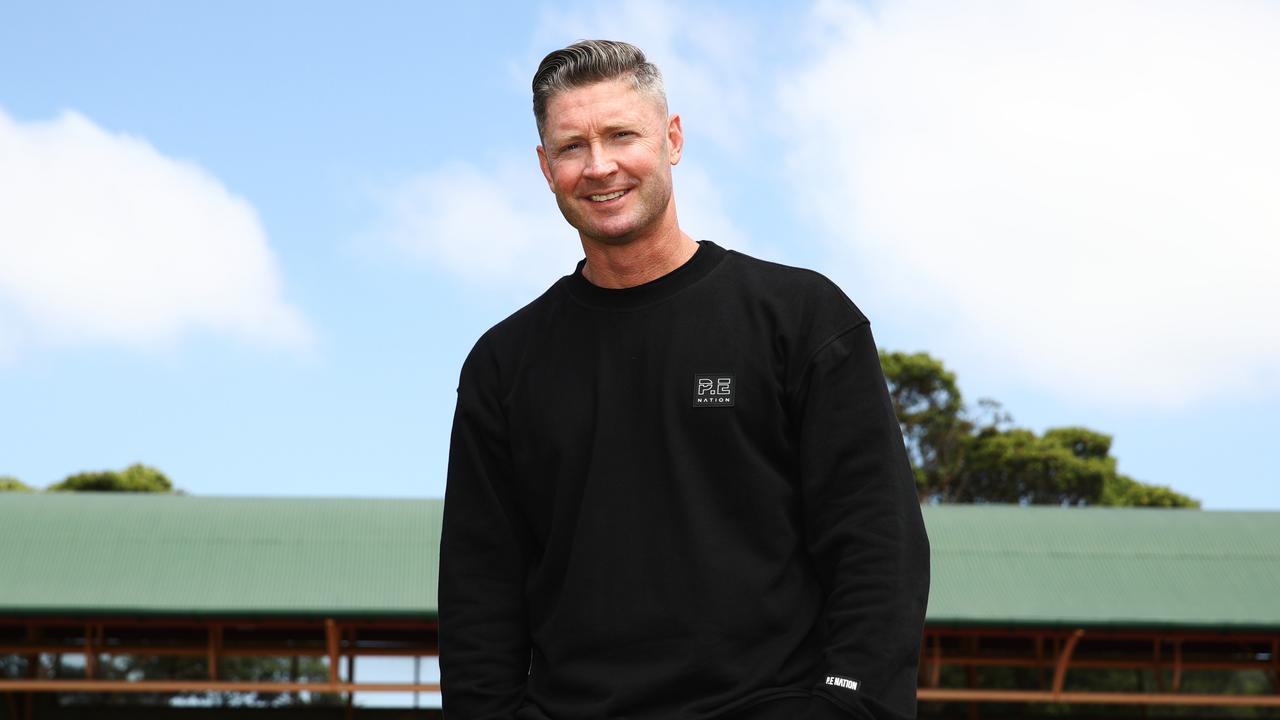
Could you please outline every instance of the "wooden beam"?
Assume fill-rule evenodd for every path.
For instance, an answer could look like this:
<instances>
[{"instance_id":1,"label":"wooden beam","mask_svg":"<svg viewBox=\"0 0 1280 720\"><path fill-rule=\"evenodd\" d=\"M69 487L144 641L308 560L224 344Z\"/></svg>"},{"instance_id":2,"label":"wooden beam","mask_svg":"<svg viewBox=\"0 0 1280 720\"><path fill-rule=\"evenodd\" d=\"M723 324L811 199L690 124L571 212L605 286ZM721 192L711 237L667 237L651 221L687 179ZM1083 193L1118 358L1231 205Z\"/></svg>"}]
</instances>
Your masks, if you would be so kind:
<instances>
[{"instance_id":1,"label":"wooden beam","mask_svg":"<svg viewBox=\"0 0 1280 720\"><path fill-rule=\"evenodd\" d=\"M1074 629L1028 627L1024 628L992 627L974 627L958 628L928 626L926 632L953 637L976 635L986 637L1028 638L1037 632L1057 633L1062 636L1068 636ZM1275 635L1274 631L1248 631L1179 629L1176 632L1176 636L1185 640L1205 640L1219 642L1230 640L1255 641L1269 643ZM1121 639L1143 641L1149 640L1154 634L1173 635L1170 631L1142 630L1127 628L1087 627L1090 638Z\"/></svg>"},{"instance_id":2,"label":"wooden beam","mask_svg":"<svg viewBox=\"0 0 1280 720\"><path fill-rule=\"evenodd\" d=\"M440 692L440 683L314 683L198 681L54 680L0 680L0 692L126 692L149 693L208 692L273 692L306 691L316 693L376 692ZM920 701L1007 702L1061 702L1077 704L1134 704L1280 707L1280 695L1224 695L1157 693L1126 693L1069 691L1058 694L1042 691L991 690L949 688L923 688L918 691Z\"/></svg>"},{"instance_id":3,"label":"wooden beam","mask_svg":"<svg viewBox=\"0 0 1280 720\"><path fill-rule=\"evenodd\" d=\"M1056 663L1051 693L1055 695L1062 695L1066 672L1070 663L1072 654L1081 637L1084 633L1084 629L1076 629L1065 641Z\"/></svg>"},{"instance_id":4,"label":"wooden beam","mask_svg":"<svg viewBox=\"0 0 1280 720\"><path fill-rule=\"evenodd\" d=\"M287 644L275 645L228 645L224 642L221 648L221 656L254 657L284 657L292 655L323 657L328 655L327 647L323 643L312 648ZM144 644L111 644L109 654L120 655L178 656L205 657L208 652L208 645L206 641L184 645L163 646ZM364 656L413 657L417 656L432 657L438 654L438 649L433 645L425 644L401 648L387 647L368 647L359 649L358 654ZM68 652L68 645L24 645L0 645L0 655L7 654L21 655L31 653L55 654ZM348 648L347 653L356 651Z\"/></svg>"},{"instance_id":5,"label":"wooden beam","mask_svg":"<svg viewBox=\"0 0 1280 720\"><path fill-rule=\"evenodd\" d=\"M121 693L236 692L281 692L304 691L314 693L384 692L440 692L440 683L339 683L252 681L162 680L129 681L125 680L0 680L0 692L98 692Z\"/></svg>"},{"instance_id":6,"label":"wooden beam","mask_svg":"<svg viewBox=\"0 0 1280 720\"><path fill-rule=\"evenodd\" d=\"M1057 658L1048 658L1041 660L1029 657L988 657L980 655L947 655L942 657L942 665L963 666L967 665L1005 667L1056 667ZM1071 668L1150 669L1156 668L1158 664L1142 655L1129 655L1111 658L1098 658L1081 656L1078 647L1071 658ZM1266 673L1272 666L1269 660L1252 659L1240 659L1236 660L1215 660L1185 661L1181 664L1184 669L1209 670L1258 670Z\"/></svg>"},{"instance_id":7,"label":"wooden beam","mask_svg":"<svg viewBox=\"0 0 1280 720\"><path fill-rule=\"evenodd\" d=\"M1150 705L1227 706L1258 707L1280 707L1280 695L1231 695L1160 693L1132 693L1069 691L1057 693L1043 691L944 689L918 689L918 700L923 701L989 702Z\"/></svg>"},{"instance_id":8,"label":"wooden beam","mask_svg":"<svg viewBox=\"0 0 1280 720\"><path fill-rule=\"evenodd\" d=\"M326 618L322 617L310 618L269 617L253 618L219 615L134 617L85 612L74 616L61 616L57 617L0 615L0 626L59 628L75 628L86 622L103 622L115 627L139 628L148 627L202 629L215 622L239 629L304 629L322 627ZM343 619L343 625L357 625L367 628L402 630L434 630L438 628L438 622L434 620L412 620L352 617Z\"/></svg>"}]
</instances>

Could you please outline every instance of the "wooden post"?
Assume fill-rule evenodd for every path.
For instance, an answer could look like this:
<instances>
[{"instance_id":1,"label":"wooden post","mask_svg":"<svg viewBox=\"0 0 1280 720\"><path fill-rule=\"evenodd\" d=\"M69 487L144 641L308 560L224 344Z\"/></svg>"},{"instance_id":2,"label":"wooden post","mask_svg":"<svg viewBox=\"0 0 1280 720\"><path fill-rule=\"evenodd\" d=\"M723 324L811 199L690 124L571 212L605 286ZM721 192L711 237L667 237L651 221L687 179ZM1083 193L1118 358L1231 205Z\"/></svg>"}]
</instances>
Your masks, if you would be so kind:
<instances>
[{"instance_id":1,"label":"wooden post","mask_svg":"<svg viewBox=\"0 0 1280 720\"><path fill-rule=\"evenodd\" d=\"M355 628L349 630L348 648L350 652L347 655L347 677L348 683L355 684ZM354 691L347 692L347 699L345 711L345 720L352 720L353 716L353 711Z\"/></svg>"},{"instance_id":2,"label":"wooden post","mask_svg":"<svg viewBox=\"0 0 1280 720\"><path fill-rule=\"evenodd\" d=\"M1044 647L1044 635L1038 632L1035 637L1035 644L1037 667L1038 683L1038 687L1043 688L1045 684Z\"/></svg>"},{"instance_id":3,"label":"wooden post","mask_svg":"<svg viewBox=\"0 0 1280 720\"><path fill-rule=\"evenodd\" d=\"M1273 691L1280 696L1280 637L1272 640L1271 646L1272 680Z\"/></svg>"},{"instance_id":4,"label":"wooden post","mask_svg":"<svg viewBox=\"0 0 1280 720\"><path fill-rule=\"evenodd\" d=\"M84 639L85 673L86 679L95 679L97 675L97 659L95 651L93 627L92 623L86 623L84 629Z\"/></svg>"},{"instance_id":5,"label":"wooden post","mask_svg":"<svg viewBox=\"0 0 1280 720\"><path fill-rule=\"evenodd\" d=\"M326 636L329 664L329 682L335 685L339 683L340 638L336 621L332 618L325 618L325 624Z\"/></svg>"},{"instance_id":6,"label":"wooden post","mask_svg":"<svg viewBox=\"0 0 1280 720\"><path fill-rule=\"evenodd\" d=\"M1154 672L1157 690L1163 692L1165 689L1162 658L1162 648L1164 641L1163 637L1159 637L1154 640Z\"/></svg>"},{"instance_id":7,"label":"wooden post","mask_svg":"<svg viewBox=\"0 0 1280 720\"><path fill-rule=\"evenodd\" d=\"M23 720L34 720L35 692L25 692L23 703ZM30 680L39 680L39 653L26 655L27 665L27 675ZM40 634L38 627L33 625L27 625L27 638L33 645L39 640Z\"/></svg>"},{"instance_id":8,"label":"wooden post","mask_svg":"<svg viewBox=\"0 0 1280 720\"><path fill-rule=\"evenodd\" d=\"M979 644L979 640L977 635L969 635L965 639L966 654L971 658L978 656ZM977 684L977 669L974 665L970 664L966 666L966 680L968 688L976 688ZM967 714L968 720L979 720L979 710L977 702L970 701L967 705Z\"/></svg>"},{"instance_id":9,"label":"wooden post","mask_svg":"<svg viewBox=\"0 0 1280 720\"><path fill-rule=\"evenodd\" d=\"M940 672L942 664L941 637L941 633L934 633L933 656L930 671L930 685L937 688L940 684Z\"/></svg>"},{"instance_id":10,"label":"wooden post","mask_svg":"<svg viewBox=\"0 0 1280 720\"><path fill-rule=\"evenodd\" d=\"M221 624L212 624L209 629L208 637L207 660L208 674L210 680L218 680L219 670L218 666L223 644L223 628Z\"/></svg>"},{"instance_id":11,"label":"wooden post","mask_svg":"<svg viewBox=\"0 0 1280 720\"><path fill-rule=\"evenodd\" d=\"M1065 680L1065 676L1074 650L1080 638L1084 634L1084 630L1078 628L1067 638L1057 660L1051 692L1056 696L1061 696Z\"/></svg>"},{"instance_id":12,"label":"wooden post","mask_svg":"<svg viewBox=\"0 0 1280 720\"><path fill-rule=\"evenodd\" d=\"M1174 667L1171 685L1171 691L1175 693L1179 691L1180 687L1182 668L1182 657L1181 648L1182 642L1181 638L1174 638Z\"/></svg>"},{"instance_id":13,"label":"wooden post","mask_svg":"<svg viewBox=\"0 0 1280 720\"><path fill-rule=\"evenodd\" d=\"M927 685L927 679L929 675L928 634L924 633L921 637L921 642L917 652L919 658L916 683L918 687ZM415 666L415 675L416 673L416 664Z\"/></svg>"}]
</instances>

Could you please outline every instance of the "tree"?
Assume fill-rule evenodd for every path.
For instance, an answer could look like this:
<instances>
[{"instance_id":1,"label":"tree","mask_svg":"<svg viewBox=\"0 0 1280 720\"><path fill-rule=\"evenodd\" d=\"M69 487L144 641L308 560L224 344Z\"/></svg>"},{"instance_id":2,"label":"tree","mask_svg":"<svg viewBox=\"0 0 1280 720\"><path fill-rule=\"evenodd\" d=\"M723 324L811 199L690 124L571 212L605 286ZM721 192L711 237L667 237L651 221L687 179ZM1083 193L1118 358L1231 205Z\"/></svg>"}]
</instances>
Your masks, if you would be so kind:
<instances>
[{"instance_id":1,"label":"tree","mask_svg":"<svg viewBox=\"0 0 1280 720\"><path fill-rule=\"evenodd\" d=\"M923 496L938 489L944 493L955 483L961 466L962 445L973 425L964 418L962 398L954 374L946 370L941 362L924 353L882 353L880 358L886 377L891 379L889 384L891 400L902 429L906 446L916 477L917 491Z\"/></svg>"},{"instance_id":2,"label":"tree","mask_svg":"<svg viewBox=\"0 0 1280 720\"><path fill-rule=\"evenodd\" d=\"M25 492L33 492L35 489L22 482L15 477L6 475L0 475L0 492L10 491Z\"/></svg>"},{"instance_id":3,"label":"tree","mask_svg":"<svg viewBox=\"0 0 1280 720\"><path fill-rule=\"evenodd\" d=\"M971 502L1006 502L1032 504L1094 504L1101 495L1108 471L1105 460L1078 458L1067 448L1025 429L1015 428L1004 431L992 428L985 428L965 442L964 465L953 494L954 501Z\"/></svg>"},{"instance_id":4,"label":"tree","mask_svg":"<svg viewBox=\"0 0 1280 720\"><path fill-rule=\"evenodd\" d=\"M1028 429L1012 427L1012 418L996 400L981 398L977 414L966 408L954 374L926 353L883 353L879 353L894 408L899 420L921 500L967 503L982 502L1004 502L1028 504L1113 505L1172 507L1199 507L1198 501L1163 486L1145 484L1117 472L1115 458L1110 455L1112 436L1078 426L1051 428L1041 436Z\"/></svg>"},{"instance_id":5,"label":"tree","mask_svg":"<svg viewBox=\"0 0 1280 720\"><path fill-rule=\"evenodd\" d=\"M1118 474L1113 477L1104 490L1100 505L1159 507L1200 507L1199 501L1177 492L1166 486L1142 483L1122 474Z\"/></svg>"},{"instance_id":6,"label":"tree","mask_svg":"<svg viewBox=\"0 0 1280 720\"><path fill-rule=\"evenodd\" d=\"M62 481L48 487L47 491L58 492L104 491L119 492L175 492L172 482L166 475L157 469L140 463L136 463L120 471L103 470L77 473L66 478Z\"/></svg>"}]
</instances>

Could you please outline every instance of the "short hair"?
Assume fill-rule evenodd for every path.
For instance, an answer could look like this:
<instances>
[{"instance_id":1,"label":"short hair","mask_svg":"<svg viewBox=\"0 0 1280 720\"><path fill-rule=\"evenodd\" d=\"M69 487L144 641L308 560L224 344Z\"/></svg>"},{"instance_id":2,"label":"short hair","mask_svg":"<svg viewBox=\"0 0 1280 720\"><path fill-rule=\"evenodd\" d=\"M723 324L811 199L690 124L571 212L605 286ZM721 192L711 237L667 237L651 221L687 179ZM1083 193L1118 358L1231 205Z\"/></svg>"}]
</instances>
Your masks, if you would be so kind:
<instances>
[{"instance_id":1,"label":"short hair","mask_svg":"<svg viewBox=\"0 0 1280 720\"><path fill-rule=\"evenodd\" d=\"M634 89L652 95L666 107L666 100L661 73L656 66L646 60L644 53L637 47L626 42L609 40L581 40L562 49L551 52L540 63L532 82L534 112L539 138L543 136L547 105L551 97L556 93L600 82L627 77L631 79Z\"/></svg>"}]
</instances>

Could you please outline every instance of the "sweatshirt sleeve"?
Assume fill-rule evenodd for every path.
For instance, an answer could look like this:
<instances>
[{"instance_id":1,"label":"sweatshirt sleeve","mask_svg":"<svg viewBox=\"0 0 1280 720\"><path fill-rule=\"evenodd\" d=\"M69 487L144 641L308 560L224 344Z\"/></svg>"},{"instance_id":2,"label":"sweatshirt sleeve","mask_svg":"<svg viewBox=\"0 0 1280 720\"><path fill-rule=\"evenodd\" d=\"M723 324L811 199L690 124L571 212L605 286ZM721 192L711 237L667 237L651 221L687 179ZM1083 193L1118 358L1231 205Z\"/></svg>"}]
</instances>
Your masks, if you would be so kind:
<instances>
[{"instance_id":1,"label":"sweatshirt sleeve","mask_svg":"<svg viewBox=\"0 0 1280 720\"><path fill-rule=\"evenodd\" d=\"M821 719L853 718L883 720L916 717L917 672L929 584L929 547L914 482L899 425L894 414L869 323L864 319L828 340L812 354L794 399L800 419L802 505L806 543L826 595L823 616L826 630L820 676L814 679L811 718Z\"/></svg>"},{"instance_id":2,"label":"sweatshirt sleeve","mask_svg":"<svg viewBox=\"0 0 1280 720\"><path fill-rule=\"evenodd\" d=\"M511 720L524 696L531 651L524 599L526 561L519 529L522 521L511 490L513 472L504 414L500 403L497 367L479 342L462 367L451 436L440 547L438 595L439 625L439 652L443 713L446 720Z\"/></svg>"}]
</instances>

